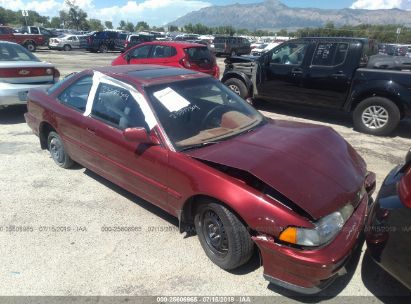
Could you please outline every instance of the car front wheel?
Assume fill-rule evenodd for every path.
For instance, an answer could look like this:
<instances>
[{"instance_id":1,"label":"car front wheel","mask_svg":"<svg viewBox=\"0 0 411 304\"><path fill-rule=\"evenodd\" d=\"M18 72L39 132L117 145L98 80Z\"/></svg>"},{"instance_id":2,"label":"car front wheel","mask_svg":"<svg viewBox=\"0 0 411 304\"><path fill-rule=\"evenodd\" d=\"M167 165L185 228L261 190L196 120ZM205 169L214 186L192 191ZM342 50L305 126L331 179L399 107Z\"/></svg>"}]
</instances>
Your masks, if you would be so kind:
<instances>
[{"instance_id":1,"label":"car front wheel","mask_svg":"<svg viewBox=\"0 0 411 304\"><path fill-rule=\"evenodd\" d=\"M71 167L74 163L65 150L61 137L55 132L53 131L49 133L47 142L48 144L48 149L50 153L51 156L57 165L61 167L66 169Z\"/></svg>"},{"instance_id":2,"label":"car front wheel","mask_svg":"<svg viewBox=\"0 0 411 304\"><path fill-rule=\"evenodd\" d=\"M224 84L231 89L231 90L244 99L246 99L248 96L248 91L246 86L243 81L240 80L236 78L230 78L225 81Z\"/></svg>"},{"instance_id":3,"label":"car front wheel","mask_svg":"<svg viewBox=\"0 0 411 304\"><path fill-rule=\"evenodd\" d=\"M197 234L202 247L211 261L223 269L230 270L237 268L249 261L253 253L254 248L254 244L247 229L241 221L228 209L214 201L209 201L199 206L196 213L194 222Z\"/></svg>"},{"instance_id":4,"label":"car front wheel","mask_svg":"<svg viewBox=\"0 0 411 304\"><path fill-rule=\"evenodd\" d=\"M353 115L353 121L355 129L361 132L378 136L389 135L398 125L401 118L401 114L399 109L395 103L388 99L383 97L371 97L362 101L355 109Z\"/></svg>"}]
</instances>

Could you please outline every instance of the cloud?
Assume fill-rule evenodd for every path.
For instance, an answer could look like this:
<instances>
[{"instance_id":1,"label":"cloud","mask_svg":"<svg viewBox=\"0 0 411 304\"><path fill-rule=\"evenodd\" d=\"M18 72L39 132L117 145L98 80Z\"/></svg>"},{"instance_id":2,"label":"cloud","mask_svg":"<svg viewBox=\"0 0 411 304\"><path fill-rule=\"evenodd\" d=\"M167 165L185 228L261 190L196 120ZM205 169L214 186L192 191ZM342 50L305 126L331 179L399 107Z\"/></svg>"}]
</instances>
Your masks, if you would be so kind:
<instances>
[{"instance_id":1,"label":"cloud","mask_svg":"<svg viewBox=\"0 0 411 304\"><path fill-rule=\"evenodd\" d=\"M371 10L380 9L388 9L397 8L405 10L411 10L411 1L409 0L357 0L352 4L351 8L354 9L367 9Z\"/></svg>"},{"instance_id":2,"label":"cloud","mask_svg":"<svg viewBox=\"0 0 411 304\"><path fill-rule=\"evenodd\" d=\"M96 6L97 1L89 0L75 0L74 3L87 12L89 18L96 18L105 21L112 21L115 26L122 20L129 21L135 23L139 21L145 21L152 25L163 25L176 19L192 11L200 9L211 5L211 3L200 0L159 0L129 1L122 6L115 5L101 8ZM68 9L62 0L38 0L32 1L24 0L0 0L0 6L5 8L14 10L23 9L32 10L37 12L42 15L53 17L58 15L59 10Z\"/></svg>"}]
</instances>

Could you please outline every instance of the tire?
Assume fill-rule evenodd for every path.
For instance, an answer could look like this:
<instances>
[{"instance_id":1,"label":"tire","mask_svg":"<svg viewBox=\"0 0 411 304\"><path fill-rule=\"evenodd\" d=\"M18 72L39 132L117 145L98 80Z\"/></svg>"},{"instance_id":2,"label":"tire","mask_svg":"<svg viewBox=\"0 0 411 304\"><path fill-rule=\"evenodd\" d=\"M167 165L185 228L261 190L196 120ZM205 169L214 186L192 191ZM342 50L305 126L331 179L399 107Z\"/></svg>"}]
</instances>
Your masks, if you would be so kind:
<instances>
[{"instance_id":1,"label":"tire","mask_svg":"<svg viewBox=\"0 0 411 304\"><path fill-rule=\"evenodd\" d=\"M25 46L25 48L31 52L35 52L36 50L36 44L34 42L30 41L29 41L27 42L26 42L24 46Z\"/></svg>"},{"instance_id":2,"label":"tire","mask_svg":"<svg viewBox=\"0 0 411 304\"><path fill-rule=\"evenodd\" d=\"M64 45L63 48L64 51L71 51L71 49L72 49L70 45Z\"/></svg>"},{"instance_id":3,"label":"tire","mask_svg":"<svg viewBox=\"0 0 411 304\"><path fill-rule=\"evenodd\" d=\"M206 201L197 208L194 220L195 227L201 245L206 254L210 259L214 263L223 269L230 270L237 268L250 260L254 250L254 244L247 229L243 224L233 213L223 206L211 200Z\"/></svg>"},{"instance_id":4,"label":"tire","mask_svg":"<svg viewBox=\"0 0 411 304\"><path fill-rule=\"evenodd\" d=\"M248 90L244 82L239 79L235 78L228 78L224 83L225 85L231 89L231 90L244 99L245 99L250 96L249 95Z\"/></svg>"},{"instance_id":5,"label":"tire","mask_svg":"<svg viewBox=\"0 0 411 304\"><path fill-rule=\"evenodd\" d=\"M61 137L55 132L53 131L49 133L47 141L47 146L52 158L53 158L54 162L59 166L66 169L71 167L74 163L67 153L66 153L63 142L62 143Z\"/></svg>"},{"instance_id":6,"label":"tire","mask_svg":"<svg viewBox=\"0 0 411 304\"><path fill-rule=\"evenodd\" d=\"M389 135L398 125L401 118L401 114L399 109L395 103L388 99L383 97L370 97L358 104L353 113L353 123L356 130L360 132L380 136Z\"/></svg>"},{"instance_id":7,"label":"tire","mask_svg":"<svg viewBox=\"0 0 411 304\"><path fill-rule=\"evenodd\" d=\"M102 44L101 46L100 44L99 51L102 53L107 53L108 51L108 46L106 44Z\"/></svg>"}]
</instances>

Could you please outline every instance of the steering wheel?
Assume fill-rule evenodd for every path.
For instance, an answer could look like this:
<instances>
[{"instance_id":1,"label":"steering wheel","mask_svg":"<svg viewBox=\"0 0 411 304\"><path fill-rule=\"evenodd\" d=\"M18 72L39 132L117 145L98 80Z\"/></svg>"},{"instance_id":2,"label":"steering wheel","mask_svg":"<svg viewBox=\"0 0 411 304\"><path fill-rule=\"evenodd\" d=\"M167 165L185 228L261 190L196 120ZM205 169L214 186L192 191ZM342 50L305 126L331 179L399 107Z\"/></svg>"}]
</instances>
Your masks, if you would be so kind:
<instances>
[{"instance_id":1,"label":"steering wheel","mask_svg":"<svg viewBox=\"0 0 411 304\"><path fill-rule=\"evenodd\" d=\"M202 129L206 129L210 126L215 127L219 127L221 123L221 119L222 115L223 114L228 111L226 106L220 105L218 105L210 110L203 119L201 123L201 127ZM219 115L216 114L221 114Z\"/></svg>"}]
</instances>

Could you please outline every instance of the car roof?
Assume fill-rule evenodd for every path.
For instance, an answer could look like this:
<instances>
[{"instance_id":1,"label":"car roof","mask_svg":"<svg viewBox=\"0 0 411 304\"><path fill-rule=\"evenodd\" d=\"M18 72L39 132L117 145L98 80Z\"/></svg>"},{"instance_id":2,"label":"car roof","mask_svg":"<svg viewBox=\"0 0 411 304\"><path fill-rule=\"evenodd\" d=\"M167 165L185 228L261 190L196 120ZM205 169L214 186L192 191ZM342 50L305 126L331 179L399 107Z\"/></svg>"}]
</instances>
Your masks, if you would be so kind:
<instances>
[{"instance_id":1,"label":"car roof","mask_svg":"<svg viewBox=\"0 0 411 304\"><path fill-rule=\"evenodd\" d=\"M94 71L98 71L111 77L137 85L143 86L147 86L190 79L205 78L209 78L212 76L192 70L158 65L145 64L137 65L124 65L104 67L94 69Z\"/></svg>"}]
</instances>

